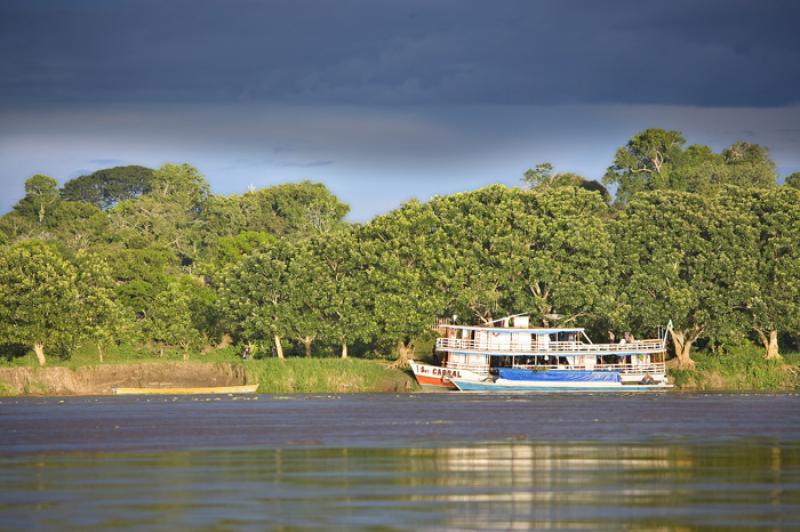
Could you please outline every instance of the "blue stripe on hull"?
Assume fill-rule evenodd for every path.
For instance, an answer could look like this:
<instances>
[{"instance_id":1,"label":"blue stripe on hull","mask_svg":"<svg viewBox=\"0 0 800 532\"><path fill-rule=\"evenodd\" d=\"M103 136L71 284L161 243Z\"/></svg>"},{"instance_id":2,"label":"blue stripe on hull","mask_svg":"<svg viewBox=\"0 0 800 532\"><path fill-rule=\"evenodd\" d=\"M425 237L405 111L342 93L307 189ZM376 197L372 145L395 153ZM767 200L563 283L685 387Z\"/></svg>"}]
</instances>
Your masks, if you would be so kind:
<instances>
[{"instance_id":1,"label":"blue stripe on hull","mask_svg":"<svg viewBox=\"0 0 800 532\"><path fill-rule=\"evenodd\" d=\"M502 385L494 383L475 382L460 380L453 380L459 390L473 392L496 392L500 393L509 392L525 392L529 393L544 392L616 392L620 393L629 392L641 392L667 390L667 387L652 385L625 385L602 387L596 386L588 387L536 386Z\"/></svg>"}]
</instances>

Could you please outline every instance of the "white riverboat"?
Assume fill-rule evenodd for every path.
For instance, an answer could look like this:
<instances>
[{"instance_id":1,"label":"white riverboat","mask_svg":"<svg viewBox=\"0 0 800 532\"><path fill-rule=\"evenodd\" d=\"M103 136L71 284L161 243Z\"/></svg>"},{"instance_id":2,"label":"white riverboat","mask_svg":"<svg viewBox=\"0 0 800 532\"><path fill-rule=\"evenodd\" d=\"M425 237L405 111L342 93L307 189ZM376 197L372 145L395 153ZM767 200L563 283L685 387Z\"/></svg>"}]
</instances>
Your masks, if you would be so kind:
<instances>
[{"instance_id":1,"label":"white riverboat","mask_svg":"<svg viewBox=\"0 0 800 532\"><path fill-rule=\"evenodd\" d=\"M643 340L626 339L616 343L594 344L582 328L530 328L527 315L516 315L478 326L441 323L438 327L443 336L437 339L435 351L441 362L438 366L411 361L411 368L422 388L457 389L463 391L497 392L574 391L652 391L670 388L666 375L666 342L669 326L660 338Z\"/></svg>"}]
</instances>

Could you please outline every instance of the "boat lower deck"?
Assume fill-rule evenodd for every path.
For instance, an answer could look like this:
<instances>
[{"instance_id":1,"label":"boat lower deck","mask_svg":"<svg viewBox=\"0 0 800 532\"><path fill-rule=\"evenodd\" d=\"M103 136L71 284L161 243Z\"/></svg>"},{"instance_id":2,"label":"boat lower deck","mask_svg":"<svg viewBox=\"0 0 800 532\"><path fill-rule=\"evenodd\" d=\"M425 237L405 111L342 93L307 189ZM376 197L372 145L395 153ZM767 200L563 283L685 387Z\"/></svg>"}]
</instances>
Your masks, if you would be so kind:
<instances>
[{"instance_id":1,"label":"boat lower deck","mask_svg":"<svg viewBox=\"0 0 800 532\"><path fill-rule=\"evenodd\" d=\"M662 383L656 384L629 384L605 382L558 382L536 381L515 381L500 379L496 381L487 381L479 382L455 379L452 381L460 391L469 392L498 392L502 393L517 392L535 393L540 392L614 392L618 393L633 392L643 392L664 391L670 389L672 385Z\"/></svg>"}]
</instances>

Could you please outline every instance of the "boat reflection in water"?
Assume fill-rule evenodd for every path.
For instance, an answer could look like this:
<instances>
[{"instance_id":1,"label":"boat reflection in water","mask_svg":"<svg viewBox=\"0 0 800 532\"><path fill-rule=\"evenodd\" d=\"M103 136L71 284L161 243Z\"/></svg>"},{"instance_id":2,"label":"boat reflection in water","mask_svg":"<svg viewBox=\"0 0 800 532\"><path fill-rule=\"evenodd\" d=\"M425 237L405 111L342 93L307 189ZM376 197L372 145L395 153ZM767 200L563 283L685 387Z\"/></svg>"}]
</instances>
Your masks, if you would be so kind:
<instances>
[{"instance_id":1,"label":"boat reflection in water","mask_svg":"<svg viewBox=\"0 0 800 532\"><path fill-rule=\"evenodd\" d=\"M549 444L518 442L486 445L418 448L303 448L251 451L206 451L147 453L39 454L8 456L0 459L0 481L4 486L0 516L10 529L141 528L311 528L496 529L568 527L779 527L800 527L800 451L797 446L750 443L704 445L555 443Z\"/></svg>"}]
</instances>

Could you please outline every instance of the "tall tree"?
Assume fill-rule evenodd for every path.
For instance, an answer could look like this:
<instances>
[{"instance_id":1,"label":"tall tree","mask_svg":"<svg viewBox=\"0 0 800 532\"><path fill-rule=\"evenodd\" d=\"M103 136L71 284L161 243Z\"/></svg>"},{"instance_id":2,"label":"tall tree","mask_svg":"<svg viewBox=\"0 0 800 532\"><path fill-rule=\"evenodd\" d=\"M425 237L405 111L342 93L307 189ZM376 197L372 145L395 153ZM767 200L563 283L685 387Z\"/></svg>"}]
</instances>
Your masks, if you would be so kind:
<instances>
[{"instance_id":1,"label":"tall tree","mask_svg":"<svg viewBox=\"0 0 800 532\"><path fill-rule=\"evenodd\" d=\"M747 142L739 141L722 151L722 157L726 164L725 183L746 187L768 188L776 185L777 177L777 170L776 165L769 155L767 148L760 145Z\"/></svg>"},{"instance_id":2,"label":"tall tree","mask_svg":"<svg viewBox=\"0 0 800 532\"><path fill-rule=\"evenodd\" d=\"M784 183L785 186L797 189L800 189L800 172L794 172L785 178Z\"/></svg>"},{"instance_id":3,"label":"tall tree","mask_svg":"<svg viewBox=\"0 0 800 532\"><path fill-rule=\"evenodd\" d=\"M83 336L96 344L100 362L103 362L106 347L122 336L126 327L123 311L114 299L114 280L109 266L106 261L94 253L86 252L80 252L77 258L77 273L76 286L79 294L80 314Z\"/></svg>"},{"instance_id":4,"label":"tall tree","mask_svg":"<svg viewBox=\"0 0 800 532\"><path fill-rule=\"evenodd\" d=\"M91 203L104 210L109 209L119 202L134 199L150 191L153 170L142 166L131 165L102 169L94 172L68 181L62 188L61 193L62 198L69 201Z\"/></svg>"},{"instance_id":5,"label":"tall tree","mask_svg":"<svg viewBox=\"0 0 800 532\"><path fill-rule=\"evenodd\" d=\"M220 302L223 314L236 335L247 343L266 341L273 341L278 358L284 358L282 339L292 332L288 315L292 312L293 306L291 286L293 281L290 271L294 250L290 242L278 241L273 245L263 248L240 262L231 265L224 271L220 281Z\"/></svg>"},{"instance_id":6,"label":"tall tree","mask_svg":"<svg viewBox=\"0 0 800 532\"><path fill-rule=\"evenodd\" d=\"M168 287L156 296L155 303L146 319L146 326L149 337L157 341L160 345L162 355L165 347L180 347L184 361L188 359L191 349L197 347L200 336L199 331L192 325L191 298L185 287L176 282L171 282Z\"/></svg>"},{"instance_id":7,"label":"tall tree","mask_svg":"<svg viewBox=\"0 0 800 532\"><path fill-rule=\"evenodd\" d=\"M671 319L675 325L672 335L677 365L681 369L694 367L691 357L691 348L699 338L727 328L732 320L737 295L744 281L742 265L749 264L746 249L737 244L734 234L738 224L730 222L729 215L716 201L696 194L665 191L656 193L641 194L631 201L613 228L621 290L620 304L627 306L628 322L634 330L654 330Z\"/></svg>"},{"instance_id":8,"label":"tall tree","mask_svg":"<svg viewBox=\"0 0 800 532\"><path fill-rule=\"evenodd\" d=\"M54 179L48 176L37 174L26 180L25 185L25 196L14 208L15 212L30 220L36 220L40 224L44 224L48 216L55 208L61 200L58 192L57 183Z\"/></svg>"},{"instance_id":9,"label":"tall tree","mask_svg":"<svg viewBox=\"0 0 800 532\"><path fill-rule=\"evenodd\" d=\"M521 252L514 255L516 259L508 271L514 283L509 287L515 302L514 308L527 310L544 325L559 324L563 325L586 321L608 311L612 304L610 285L610 259L613 248L606 224L607 205L597 194L578 189L562 189L520 196L524 207L516 211L511 238L515 239Z\"/></svg>"},{"instance_id":10,"label":"tall tree","mask_svg":"<svg viewBox=\"0 0 800 532\"><path fill-rule=\"evenodd\" d=\"M617 198L623 202L629 201L636 193L651 190L657 190L670 188L671 171L680 158L685 140L680 131L651 128L637 134L624 146L617 150L613 163L608 169L603 179L604 184L617 184Z\"/></svg>"},{"instance_id":11,"label":"tall tree","mask_svg":"<svg viewBox=\"0 0 800 532\"><path fill-rule=\"evenodd\" d=\"M729 212L734 209L747 215L746 223L740 223L735 236L745 243L751 262L738 265L742 272L747 272L750 289L741 296L740 307L749 318L751 326L764 346L768 360L780 358L778 336L780 331L794 332L800 329L800 251L797 244L800 240L800 191L785 187L768 190L745 189L730 189L726 195Z\"/></svg>"},{"instance_id":12,"label":"tall tree","mask_svg":"<svg viewBox=\"0 0 800 532\"><path fill-rule=\"evenodd\" d=\"M28 241L6 248L0 256L0 324L0 338L6 343L16 343L32 346L40 365L46 365L46 350L54 349L69 354L80 336L82 319L79 293L75 283L77 275L74 267L54 247L39 241Z\"/></svg>"},{"instance_id":13,"label":"tall tree","mask_svg":"<svg viewBox=\"0 0 800 532\"><path fill-rule=\"evenodd\" d=\"M341 358L348 358L348 346L355 341L368 339L373 336L374 321L369 312L369 293L364 258L359 249L359 244L353 231L349 230L343 230L324 235L316 236L309 240L308 244L313 257L315 285L321 300L322 319L324 335L328 338L337 340L341 347Z\"/></svg>"},{"instance_id":14,"label":"tall tree","mask_svg":"<svg viewBox=\"0 0 800 532\"><path fill-rule=\"evenodd\" d=\"M599 181L589 180L575 173L554 173L552 164L548 163L542 163L537 165L534 169L527 170L524 174L522 180L529 188L541 191L548 189L564 187L575 187L599 193L605 202L610 202L611 197L607 190Z\"/></svg>"},{"instance_id":15,"label":"tall tree","mask_svg":"<svg viewBox=\"0 0 800 532\"><path fill-rule=\"evenodd\" d=\"M358 238L367 278L364 290L368 292L370 313L375 325L374 334L379 343L394 344L398 355L397 366L405 367L414 351L413 339L430 335L434 317L442 312L443 300L441 291L437 289L435 279L439 249L434 234L440 224L429 205L424 205L412 200L389 214L377 217L359 231Z\"/></svg>"}]
</instances>

